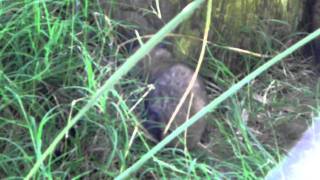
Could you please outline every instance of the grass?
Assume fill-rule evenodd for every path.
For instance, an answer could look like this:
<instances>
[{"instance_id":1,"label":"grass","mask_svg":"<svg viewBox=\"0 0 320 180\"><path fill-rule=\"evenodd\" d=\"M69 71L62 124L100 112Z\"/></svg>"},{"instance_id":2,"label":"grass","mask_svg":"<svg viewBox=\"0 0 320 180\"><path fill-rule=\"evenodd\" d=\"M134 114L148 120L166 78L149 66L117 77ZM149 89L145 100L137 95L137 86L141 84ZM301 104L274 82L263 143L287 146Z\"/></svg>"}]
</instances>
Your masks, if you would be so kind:
<instances>
[{"instance_id":1,"label":"grass","mask_svg":"<svg viewBox=\"0 0 320 180\"><path fill-rule=\"evenodd\" d=\"M164 143L155 146L140 128L136 131L143 113L143 102L136 104L147 90L147 84L139 80L137 73L129 70L140 57L152 47L144 46L137 54L125 61L126 53L117 53L117 45L121 44L117 28L120 22L103 15L102 9L96 4L86 0L81 5L73 1L36 1L14 2L4 1L0 2L0 41L0 174L0 178L23 179L29 172L34 179L47 179L115 178L142 158L147 158L141 168L136 167L133 178L158 178L196 178L205 177L249 179L262 178L282 156L286 139L280 138L283 124L290 124L310 118L312 114L317 115L319 104L317 86L317 80L310 78L312 74L310 62L296 63L295 57L302 58L298 54L288 57L285 62L277 65L240 90L240 86L230 92L226 89L263 63L246 55L241 56L247 69L240 74L234 74L232 69L219 60L228 51L222 48L223 53L217 55L215 46L208 46L205 59L208 65L199 72L206 78L209 92L214 97L222 91L226 93L238 93L220 105L216 111L210 112L216 100L199 114L210 111L208 132L205 133L206 147L213 155L209 155L202 151L187 152L183 149L163 148ZM269 54L287 48L281 35L270 38L259 29L255 36L262 38L256 44L262 49L267 41ZM152 45L158 43L159 39L153 41ZM217 91L212 84L220 87ZM249 81L241 81L244 86ZM169 30L174 27L169 25ZM201 116L196 116L193 121ZM278 57L277 61L284 57Z\"/></svg>"}]
</instances>

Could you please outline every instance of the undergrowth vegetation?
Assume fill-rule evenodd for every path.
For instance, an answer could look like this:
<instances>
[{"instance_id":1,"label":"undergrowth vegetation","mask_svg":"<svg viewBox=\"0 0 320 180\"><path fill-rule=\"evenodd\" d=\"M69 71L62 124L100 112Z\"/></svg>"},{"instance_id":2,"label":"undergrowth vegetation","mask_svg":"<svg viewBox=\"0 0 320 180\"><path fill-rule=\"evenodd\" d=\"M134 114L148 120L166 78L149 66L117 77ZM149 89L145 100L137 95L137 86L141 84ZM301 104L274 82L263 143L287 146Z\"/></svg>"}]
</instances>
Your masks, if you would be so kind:
<instances>
[{"instance_id":1,"label":"undergrowth vegetation","mask_svg":"<svg viewBox=\"0 0 320 180\"><path fill-rule=\"evenodd\" d=\"M128 49L118 49L123 37L117 30L119 26L135 31L134 26L106 15L101 7L94 1L0 1L0 178L20 179L26 176L57 136L106 81L115 73L128 57ZM320 84L310 59L303 57L298 51L273 67L250 83L222 104L214 111L207 115L209 124L203 138L204 149L190 152L184 149L165 147L143 165L131 178L189 178L258 179L263 177L280 159L284 152L300 135L313 117L319 115L319 92ZM36 179L83 179L113 179L137 161L155 145L141 127L140 123L143 118L144 108L143 104L144 94L150 91L150 86L140 78L139 72L134 68L117 82L111 90L101 96L94 104L64 136L33 176ZM239 60L243 66L242 71L236 73L222 62L223 54L215 54L217 46L209 43L206 52L204 65L200 74L204 77L210 100L212 100L255 69L264 63L267 59L244 54L236 50L231 53L239 53ZM269 36L263 30L267 26L263 20L258 27L250 27L257 37L257 49L261 48L262 53L271 57L288 48L291 39L300 37L301 33L294 33L295 29ZM273 21L267 23L281 24L285 26L285 22ZM220 47L219 52L231 50L227 48ZM196 65L191 59L188 63Z\"/></svg>"}]
</instances>

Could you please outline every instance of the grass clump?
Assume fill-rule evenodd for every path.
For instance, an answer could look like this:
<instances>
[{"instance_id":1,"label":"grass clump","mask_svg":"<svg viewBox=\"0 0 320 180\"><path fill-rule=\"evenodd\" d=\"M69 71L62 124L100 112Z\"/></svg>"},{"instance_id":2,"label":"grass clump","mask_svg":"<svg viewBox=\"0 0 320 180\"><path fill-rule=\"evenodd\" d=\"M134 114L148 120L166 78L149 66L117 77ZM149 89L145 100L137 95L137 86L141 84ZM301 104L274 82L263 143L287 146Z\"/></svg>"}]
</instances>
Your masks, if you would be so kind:
<instances>
[{"instance_id":1,"label":"grass clump","mask_svg":"<svg viewBox=\"0 0 320 180\"><path fill-rule=\"evenodd\" d=\"M115 178L129 168L142 157L151 158L131 177L140 178L180 178L255 179L263 177L283 153L283 143L287 141L287 134L281 135L282 129L293 129L284 125L309 120L312 113L316 113L319 107L317 80L309 78L313 72L307 60L296 64L295 57L302 58L298 54L291 56L284 62L274 67L263 75L248 84L248 82L262 72L256 73L231 91L225 90L263 63L258 59L244 55L240 58L244 60L246 69L239 75L218 59L224 58L223 54L214 54L216 46L207 45L205 62L209 65L202 68L200 74L206 79L206 83L211 99L224 92L224 98L212 102L198 117L209 111L209 125L204 138L209 155L202 151L189 152L181 149L158 147L157 151L151 150L154 144L147 139L139 124L142 118L143 108L143 94L148 91L148 85L139 80L137 72L130 71L128 76L124 76L139 58L161 39L155 40L131 58L125 60L127 54L118 51L118 46L122 35L117 31L122 22L115 20L100 7L98 3L86 0L81 3L77 1L26 1L22 2L2 1L0 9L0 85L0 178L20 179L26 176L33 167L32 177L36 179L46 178L51 179L89 178L106 179ZM266 54L274 54L283 49L287 49L287 45L282 42L287 40L275 36L270 39L258 26L256 36L262 38L256 45L262 48L267 43ZM238 93L219 106L214 113L210 110L237 91ZM294 49L289 49L286 54L276 58L273 62L278 61ZM161 32L159 38L163 37L173 26ZM52 147L56 137L60 137L56 142ZM239 90L242 85L246 85L244 89ZM40 168L35 168L35 162ZM43 158L46 151L48 156Z\"/></svg>"}]
</instances>

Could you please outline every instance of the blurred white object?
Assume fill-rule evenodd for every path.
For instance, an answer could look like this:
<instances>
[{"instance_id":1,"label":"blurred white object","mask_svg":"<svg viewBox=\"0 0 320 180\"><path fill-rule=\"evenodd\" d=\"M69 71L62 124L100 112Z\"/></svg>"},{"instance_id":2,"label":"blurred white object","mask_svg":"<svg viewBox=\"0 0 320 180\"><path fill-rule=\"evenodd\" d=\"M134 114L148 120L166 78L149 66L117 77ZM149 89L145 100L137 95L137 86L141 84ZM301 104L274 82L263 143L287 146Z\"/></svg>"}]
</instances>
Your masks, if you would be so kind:
<instances>
[{"instance_id":1,"label":"blurred white object","mask_svg":"<svg viewBox=\"0 0 320 180\"><path fill-rule=\"evenodd\" d=\"M303 135L298 142L290 151L285 159L271 171L268 174L264 180L320 180L320 121L320 117L314 119L314 123Z\"/></svg>"}]
</instances>

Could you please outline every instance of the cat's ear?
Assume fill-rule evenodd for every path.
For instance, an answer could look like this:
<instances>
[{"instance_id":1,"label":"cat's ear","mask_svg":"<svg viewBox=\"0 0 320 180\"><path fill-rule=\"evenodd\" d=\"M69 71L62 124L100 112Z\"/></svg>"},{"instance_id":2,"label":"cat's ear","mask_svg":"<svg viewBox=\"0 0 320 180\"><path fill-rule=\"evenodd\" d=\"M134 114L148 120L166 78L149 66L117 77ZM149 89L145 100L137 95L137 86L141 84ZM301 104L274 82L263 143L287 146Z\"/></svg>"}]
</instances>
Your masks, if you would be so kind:
<instances>
[{"instance_id":1,"label":"cat's ear","mask_svg":"<svg viewBox=\"0 0 320 180\"><path fill-rule=\"evenodd\" d=\"M173 57L172 56L171 51L170 53L167 49L160 47L156 47L158 48L153 49L150 54L150 55L152 58L153 59L159 61L157 60L165 61L172 60Z\"/></svg>"},{"instance_id":2,"label":"cat's ear","mask_svg":"<svg viewBox=\"0 0 320 180\"><path fill-rule=\"evenodd\" d=\"M158 46L151 50L151 52L143 57L138 63L137 66L142 68L145 70L143 71L149 72L150 68L157 67L157 64L164 61L172 61L173 57L171 52L165 48L158 45ZM139 45L132 50L132 54L136 52L140 47Z\"/></svg>"}]
</instances>

